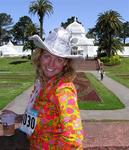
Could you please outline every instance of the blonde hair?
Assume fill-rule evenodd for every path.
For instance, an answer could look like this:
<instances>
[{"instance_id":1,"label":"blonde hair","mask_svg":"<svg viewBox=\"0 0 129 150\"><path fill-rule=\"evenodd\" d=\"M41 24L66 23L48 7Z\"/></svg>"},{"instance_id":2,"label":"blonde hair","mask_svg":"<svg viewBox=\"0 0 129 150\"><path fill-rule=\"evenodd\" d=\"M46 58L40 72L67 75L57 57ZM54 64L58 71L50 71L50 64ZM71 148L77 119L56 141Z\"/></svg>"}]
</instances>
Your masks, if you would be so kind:
<instances>
[{"instance_id":1,"label":"blonde hair","mask_svg":"<svg viewBox=\"0 0 129 150\"><path fill-rule=\"evenodd\" d=\"M43 87L46 83L45 77L41 68L40 59L43 53L44 53L44 49L39 48L35 50L32 56L32 62L35 68L36 74L36 79L39 79L42 84ZM61 72L58 76L57 74L57 79L58 81L60 77L63 76L65 77L66 81L73 81L76 75L75 72L74 68L72 66L72 60L70 59L68 59L68 61L66 65L63 70L63 72Z\"/></svg>"}]
</instances>

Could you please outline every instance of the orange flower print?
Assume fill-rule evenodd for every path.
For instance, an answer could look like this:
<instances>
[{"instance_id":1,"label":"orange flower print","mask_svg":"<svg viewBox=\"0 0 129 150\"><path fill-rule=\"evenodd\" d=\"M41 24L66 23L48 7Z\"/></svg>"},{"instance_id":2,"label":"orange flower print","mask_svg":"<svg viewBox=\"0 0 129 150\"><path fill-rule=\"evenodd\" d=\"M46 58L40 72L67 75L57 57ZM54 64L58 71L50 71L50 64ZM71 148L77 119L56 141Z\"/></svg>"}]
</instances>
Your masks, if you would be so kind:
<instances>
[{"instance_id":1,"label":"orange flower print","mask_svg":"<svg viewBox=\"0 0 129 150\"><path fill-rule=\"evenodd\" d=\"M75 111L73 109L68 107L66 110L68 114L71 114Z\"/></svg>"},{"instance_id":2,"label":"orange flower print","mask_svg":"<svg viewBox=\"0 0 129 150\"><path fill-rule=\"evenodd\" d=\"M71 115L71 119L74 120L78 119L77 118L77 116L75 115Z\"/></svg>"},{"instance_id":3,"label":"orange flower print","mask_svg":"<svg viewBox=\"0 0 129 150\"><path fill-rule=\"evenodd\" d=\"M68 132L69 131L73 130L73 128L70 124L67 128Z\"/></svg>"}]
</instances>

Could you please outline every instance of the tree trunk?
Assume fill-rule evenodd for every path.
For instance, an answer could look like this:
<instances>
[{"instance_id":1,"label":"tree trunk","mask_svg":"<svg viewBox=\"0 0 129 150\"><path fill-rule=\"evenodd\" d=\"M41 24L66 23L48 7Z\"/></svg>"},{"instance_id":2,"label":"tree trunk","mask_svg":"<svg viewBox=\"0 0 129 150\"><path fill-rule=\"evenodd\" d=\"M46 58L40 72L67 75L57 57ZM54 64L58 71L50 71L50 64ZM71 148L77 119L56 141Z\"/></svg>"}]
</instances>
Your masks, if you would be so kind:
<instances>
[{"instance_id":1,"label":"tree trunk","mask_svg":"<svg viewBox=\"0 0 129 150\"><path fill-rule=\"evenodd\" d=\"M126 38L124 36L123 41L124 45L125 44Z\"/></svg>"},{"instance_id":2,"label":"tree trunk","mask_svg":"<svg viewBox=\"0 0 129 150\"><path fill-rule=\"evenodd\" d=\"M39 22L40 20L40 36L43 40L43 17L40 17Z\"/></svg>"},{"instance_id":3,"label":"tree trunk","mask_svg":"<svg viewBox=\"0 0 129 150\"><path fill-rule=\"evenodd\" d=\"M112 54L112 41L111 43L112 39L112 35L113 34L109 33L109 58Z\"/></svg>"}]
</instances>

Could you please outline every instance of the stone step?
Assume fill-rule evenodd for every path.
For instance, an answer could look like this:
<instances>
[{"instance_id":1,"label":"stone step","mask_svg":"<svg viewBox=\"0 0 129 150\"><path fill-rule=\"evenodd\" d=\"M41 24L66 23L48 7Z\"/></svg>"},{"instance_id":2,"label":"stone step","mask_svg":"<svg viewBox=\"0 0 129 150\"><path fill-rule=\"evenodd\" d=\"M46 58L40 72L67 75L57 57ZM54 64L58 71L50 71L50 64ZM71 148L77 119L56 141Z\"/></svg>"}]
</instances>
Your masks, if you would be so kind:
<instances>
[{"instance_id":1,"label":"stone step","mask_svg":"<svg viewBox=\"0 0 129 150\"><path fill-rule=\"evenodd\" d=\"M83 148L83 150L129 150L129 146L99 146L95 147L91 147Z\"/></svg>"},{"instance_id":2,"label":"stone step","mask_svg":"<svg viewBox=\"0 0 129 150\"><path fill-rule=\"evenodd\" d=\"M91 70L98 70L99 68L99 62L95 59L88 59L84 60L78 60L76 64L76 69L78 70L82 70L86 71Z\"/></svg>"},{"instance_id":3,"label":"stone step","mask_svg":"<svg viewBox=\"0 0 129 150\"><path fill-rule=\"evenodd\" d=\"M96 121L86 120L82 120L84 131L84 139L83 144L84 150L129 150L129 121Z\"/></svg>"}]
</instances>

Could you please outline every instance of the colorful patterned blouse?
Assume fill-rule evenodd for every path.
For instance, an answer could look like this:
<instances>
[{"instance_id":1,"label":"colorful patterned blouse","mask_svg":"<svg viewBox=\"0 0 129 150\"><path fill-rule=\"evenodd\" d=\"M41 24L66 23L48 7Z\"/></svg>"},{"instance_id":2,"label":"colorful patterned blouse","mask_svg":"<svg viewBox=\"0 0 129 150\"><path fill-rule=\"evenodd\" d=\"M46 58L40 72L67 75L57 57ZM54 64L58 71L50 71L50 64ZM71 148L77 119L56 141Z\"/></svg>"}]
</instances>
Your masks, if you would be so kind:
<instances>
[{"instance_id":1,"label":"colorful patterned blouse","mask_svg":"<svg viewBox=\"0 0 129 150\"><path fill-rule=\"evenodd\" d=\"M40 88L39 94L36 98L33 108L34 109L38 111L38 119L36 127L34 132L29 139L30 139L30 149L35 150L77 150L83 150L82 146L83 134L80 113L77 102L77 95L76 90L72 82L69 82L62 77L60 81L57 84L57 80L54 76L51 80L49 80L45 88Z\"/></svg>"}]
</instances>

